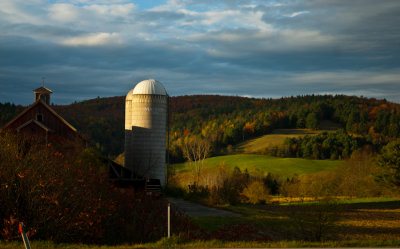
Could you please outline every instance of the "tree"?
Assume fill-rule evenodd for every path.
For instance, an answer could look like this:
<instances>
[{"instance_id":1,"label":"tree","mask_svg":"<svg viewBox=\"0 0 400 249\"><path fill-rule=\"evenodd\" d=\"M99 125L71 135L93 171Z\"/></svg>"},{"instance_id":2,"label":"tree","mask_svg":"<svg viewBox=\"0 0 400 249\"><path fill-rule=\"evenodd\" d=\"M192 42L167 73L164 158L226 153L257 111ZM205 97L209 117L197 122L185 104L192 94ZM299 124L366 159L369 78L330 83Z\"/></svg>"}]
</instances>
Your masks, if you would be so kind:
<instances>
[{"instance_id":1,"label":"tree","mask_svg":"<svg viewBox=\"0 0 400 249\"><path fill-rule=\"evenodd\" d=\"M269 190L262 181L253 181L244 189L242 193L248 200L248 202L254 204L265 203L269 198L270 191Z\"/></svg>"},{"instance_id":2,"label":"tree","mask_svg":"<svg viewBox=\"0 0 400 249\"><path fill-rule=\"evenodd\" d=\"M318 117L317 117L316 113L310 113L307 115L306 122L306 127L312 129L318 129L319 127Z\"/></svg>"},{"instance_id":3,"label":"tree","mask_svg":"<svg viewBox=\"0 0 400 249\"><path fill-rule=\"evenodd\" d=\"M167 204L166 199L147 196L129 187L122 189L116 188L108 178L108 167L104 160L100 158L99 153L92 149L82 149L63 151L57 150L56 146L44 143L36 138L17 136L3 131L0 136L0 240L13 240L21 237L18 233L18 222L23 221L27 226L27 233L32 240L48 240L56 242L81 243L112 243L157 241L166 233L167 216L165 210ZM188 221L173 208L171 212L174 232L187 232Z\"/></svg>"},{"instance_id":4,"label":"tree","mask_svg":"<svg viewBox=\"0 0 400 249\"><path fill-rule=\"evenodd\" d=\"M211 148L211 144L209 140L207 139L202 139L201 137L197 136L188 136L183 140L182 151L184 156L189 162L193 163L196 178L196 182L199 183L202 168L203 168L204 163L204 159L209 155Z\"/></svg>"},{"instance_id":5,"label":"tree","mask_svg":"<svg viewBox=\"0 0 400 249\"><path fill-rule=\"evenodd\" d=\"M384 168L387 171L380 177L384 180L398 187L400 187L400 140L398 140L390 143L383 147L381 155L379 157L378 161L378 165Z\"/></svg>"}]
</instances>

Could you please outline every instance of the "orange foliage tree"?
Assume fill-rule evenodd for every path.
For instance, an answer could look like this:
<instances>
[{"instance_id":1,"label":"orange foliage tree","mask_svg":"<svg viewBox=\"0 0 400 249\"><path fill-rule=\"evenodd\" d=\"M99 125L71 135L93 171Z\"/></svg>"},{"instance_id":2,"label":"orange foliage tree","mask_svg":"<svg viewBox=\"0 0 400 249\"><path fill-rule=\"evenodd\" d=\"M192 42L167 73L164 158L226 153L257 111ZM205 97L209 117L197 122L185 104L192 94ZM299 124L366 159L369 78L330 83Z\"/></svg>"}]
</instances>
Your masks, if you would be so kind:
<instances>
[{"instance_id":1,"label":"orange foliage tree","mask_svg":"<svg viewBox=\"0 0 400 249\"><path fill-rule=\"evenodd\" d=\"M110 243L133 242L141 242L159 239L166 233L166 200L162 199L154 200L136 193L131 188L117 189L108 179L108 172L106 166L100 161L96 152L90 149L78 151L59 152L53 145L43 143L34 138L22 138L3 132L0 137L0 239L11 240L18 238L18 222L23 221L27 226L28 235L32 239L50 240L60 242ZM173 210L177 232L185 230L189 223L182 215Z\"/></svg>"}]
</instances>

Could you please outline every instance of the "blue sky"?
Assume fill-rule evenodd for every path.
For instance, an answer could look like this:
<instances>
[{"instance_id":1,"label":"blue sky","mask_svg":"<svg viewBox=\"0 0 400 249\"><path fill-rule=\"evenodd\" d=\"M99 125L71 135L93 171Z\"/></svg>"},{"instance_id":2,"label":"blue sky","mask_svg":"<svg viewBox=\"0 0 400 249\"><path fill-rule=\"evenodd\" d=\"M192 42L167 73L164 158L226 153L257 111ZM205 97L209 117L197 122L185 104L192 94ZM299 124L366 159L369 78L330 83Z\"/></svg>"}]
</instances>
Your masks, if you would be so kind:
<instances>
[{"instance_id":1,"label":"blue sky","mask_svg":"<svg viewBox=\"0 0 400 249\"><path fill-rule=\"evenodd\" d=\"M341 94L383 98L400 103L400 9L400 1L396 0L306 0L257 1L225 0L168 0L164 1L144 0L128 1L120 0L0 0L0 101L28 105L34 100L32 90L40 86L42 76L46 77L46 86L54 91L52 101L56 104L65 104L92 98L124 95L141 80L154 78L163 83L170 95L217 94L272 98L310 94Z\"/></svg>"}]
</instances>

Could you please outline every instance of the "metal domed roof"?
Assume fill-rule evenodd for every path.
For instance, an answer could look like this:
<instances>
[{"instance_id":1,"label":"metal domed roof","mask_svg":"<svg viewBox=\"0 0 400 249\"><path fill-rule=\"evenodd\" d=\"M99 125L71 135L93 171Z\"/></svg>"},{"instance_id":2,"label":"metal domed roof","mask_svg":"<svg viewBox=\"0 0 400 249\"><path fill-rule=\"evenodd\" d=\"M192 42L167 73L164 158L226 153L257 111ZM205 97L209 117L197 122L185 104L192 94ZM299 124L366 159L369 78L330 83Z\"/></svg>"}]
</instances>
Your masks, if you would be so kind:
<instances>
[{"instance_id":1,"label":"metal domed roof","mask_svg":"<svg viewBox=\"0 0 400 249\"><path fill-rule=\"evenodd\" d=\"M126 98L126 100L132 100L133 96L133 94L132 94L134 89L132 89L127 93Z\"/></svg>"},{"instance_id":2,"label":"metal domed roof","mask_svg":"<svg viewBox=\"0 0 400 249\"><path fill-rule=\"evenodd\" d=\"M129 92L128 95L131 94L133 95L138 94L146 94L163 95L167 95L167 93L164 87L161 83L156 80L152 79L148 79L140 82L136 85L134 89Z\"/></svg>"}]
</instances>

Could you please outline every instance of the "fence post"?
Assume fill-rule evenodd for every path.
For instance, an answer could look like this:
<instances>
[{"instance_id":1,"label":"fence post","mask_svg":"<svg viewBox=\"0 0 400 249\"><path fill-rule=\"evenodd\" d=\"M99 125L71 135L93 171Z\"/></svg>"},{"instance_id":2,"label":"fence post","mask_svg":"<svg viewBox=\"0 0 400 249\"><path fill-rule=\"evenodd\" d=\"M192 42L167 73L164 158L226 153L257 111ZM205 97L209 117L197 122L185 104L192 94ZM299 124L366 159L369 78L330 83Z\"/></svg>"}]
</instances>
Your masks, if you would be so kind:
<instances>
[{"instance_id":1,"label":"fence post","mask_svg":"<svg viewBox=\"0 0 400 249\"><path fill-rule=\"evenodd\" d=\"M31 249L29 240L27 234L25 233L25 229L24 229L25 227L22 221L21 223L20 221L19 226L19 231L21 234L24 244L26 249Z\"/></svg>"},{"instance_id":2,"label":"fence post","mask_svg":"<svg viewBox=\"0 0 400 249\"><path fill-rule=\"evenodd\" d=\"M168 238L170 238L170 203L168 203Z\"/></svg>"}]
</instances>

